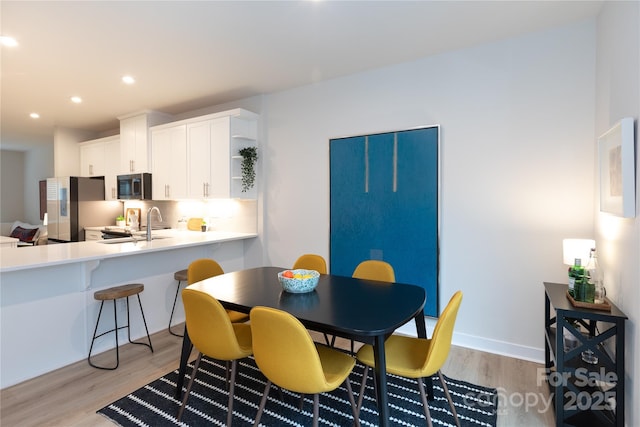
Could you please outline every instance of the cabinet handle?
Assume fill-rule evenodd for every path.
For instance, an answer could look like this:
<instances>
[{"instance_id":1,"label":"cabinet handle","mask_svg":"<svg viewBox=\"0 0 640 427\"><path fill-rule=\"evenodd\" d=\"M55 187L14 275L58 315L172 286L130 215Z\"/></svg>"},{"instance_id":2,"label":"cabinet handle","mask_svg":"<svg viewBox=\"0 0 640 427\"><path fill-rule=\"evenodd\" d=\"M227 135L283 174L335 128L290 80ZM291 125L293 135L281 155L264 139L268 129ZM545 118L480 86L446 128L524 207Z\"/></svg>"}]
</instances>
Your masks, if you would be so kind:
<instances>
[{"instance_id":1,"label":"cabinet handle","mask_svg":"<svg viewBox=\"0 0 640 427\"><path fill-rule=\"evenodd\" d=\"M135 168L134 167L134 160L130 160L130 172L134 172Z\"/></svg>"},{"instance_id":2,"label":"cabinet handle","mask_svg":"<svg viewBox=\"0 0 640 427\"><path fill-rule=\"evenodd\" d=\"M113 187L111 188L112 198L114 199L116 198L115 187Z\"/></svg>"},{"instance_id":3,"label":"cabinet handle","mask_svg":"<svg viewBox=\"0 0 640 427\"><path fill-rule=\"evenodd\" d=\"M89 166L89 175L93 175L93 166L91 163Z\"/></svg>"},{"instance_id":4,"label":"cabinet handle","mask_svg":"<svg viewBox=\"0 0 640 427\"><path fill-rule=\"evenodd\" d=\"M170 195L170 189L168 184L166 185L165 186L165 197L169 197Z\"/></svg>"}]
</instances>

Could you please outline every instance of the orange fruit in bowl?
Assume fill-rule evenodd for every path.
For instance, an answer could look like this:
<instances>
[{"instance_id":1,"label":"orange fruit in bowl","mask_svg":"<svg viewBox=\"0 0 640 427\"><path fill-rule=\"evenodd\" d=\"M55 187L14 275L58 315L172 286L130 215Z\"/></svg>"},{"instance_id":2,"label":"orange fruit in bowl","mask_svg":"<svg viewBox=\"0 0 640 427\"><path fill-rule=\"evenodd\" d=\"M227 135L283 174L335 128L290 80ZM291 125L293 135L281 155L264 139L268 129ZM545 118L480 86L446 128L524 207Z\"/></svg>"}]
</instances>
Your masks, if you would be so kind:
<instances>
[{"instance_id":1,"label":"orange fruit in bowl","mask_svg":"<svg viewBox=\"0 0 640 427\"><path fill-rule=\"evenodd\" d=\"M284 271L282 274L283 277L292 278L294 277L293 271L292 273L290 270L286 270L288 271Z\"/></svg>"}]
</instances>

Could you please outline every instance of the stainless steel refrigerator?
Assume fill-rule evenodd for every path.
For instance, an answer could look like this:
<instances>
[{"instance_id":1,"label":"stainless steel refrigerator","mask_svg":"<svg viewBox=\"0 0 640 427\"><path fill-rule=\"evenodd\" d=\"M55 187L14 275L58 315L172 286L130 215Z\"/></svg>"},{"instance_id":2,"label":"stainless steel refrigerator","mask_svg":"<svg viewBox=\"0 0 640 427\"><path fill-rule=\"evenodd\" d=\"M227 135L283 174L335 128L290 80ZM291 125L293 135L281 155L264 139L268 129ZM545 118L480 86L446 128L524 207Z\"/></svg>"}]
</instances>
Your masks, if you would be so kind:
<instances>
[{"instance_id":1,"label":"stainless steel refrigerator","mask_svg":"<svg viewBox=\"0 0 640 427\"><path fill-rule=\"evenodd\" d=\"M48 240L55 242L76 242L85 240L84 228L91 226L104 226L113 224L117 215L122 215L123 209L122 202L112 201L105 201L105 185L103 177L60 177L60 178L47 178L47 188Z\"/></svg>"}]
</instances>

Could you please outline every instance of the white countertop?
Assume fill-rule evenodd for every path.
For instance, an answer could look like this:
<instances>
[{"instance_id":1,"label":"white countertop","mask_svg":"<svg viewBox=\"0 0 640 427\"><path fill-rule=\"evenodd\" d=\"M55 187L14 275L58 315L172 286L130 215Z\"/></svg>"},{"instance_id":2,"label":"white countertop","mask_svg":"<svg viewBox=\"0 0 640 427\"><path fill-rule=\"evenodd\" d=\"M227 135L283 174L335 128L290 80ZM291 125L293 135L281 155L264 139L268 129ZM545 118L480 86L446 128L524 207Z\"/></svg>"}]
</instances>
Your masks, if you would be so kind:
<instances>
[{"instance_id":1,"label":"white countertop","mask_svg":"<svg viewBox=\"0 0 640 427\"><path fill-rule=\"evenodd\" d=\"M164 237L153 241L140 240L136 242L114 243L100 243L104 240L42 245L16 248L0 248L0 273L64 264L96 260L176 249L182 247L210 244L220 242L246 239L256 237L257 234L213 231L204 232L169 230L153 230L153 236ZM111 239L112 242L120 241L122 239Z\"/></svg>"}]
</instances>

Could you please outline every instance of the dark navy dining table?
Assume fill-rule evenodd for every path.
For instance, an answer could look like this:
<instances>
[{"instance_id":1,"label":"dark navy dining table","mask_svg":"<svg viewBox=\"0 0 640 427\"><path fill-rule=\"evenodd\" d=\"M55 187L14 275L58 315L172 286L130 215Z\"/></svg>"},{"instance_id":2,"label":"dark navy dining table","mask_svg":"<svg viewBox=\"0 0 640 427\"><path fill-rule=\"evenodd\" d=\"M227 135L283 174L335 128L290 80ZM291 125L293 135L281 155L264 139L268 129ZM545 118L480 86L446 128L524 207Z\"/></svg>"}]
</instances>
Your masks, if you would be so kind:
<instances>
[{"instance_id":1,"label":"dark navy dining table","mask_svg":"<svg viewBox=\"0 0 640 427\"><path fill-rule=\"evenodd\" d=\"M298 318L308 329L374 345L374 350L377 399L381 426L387 426L389 422L385 353L384 349L385 339L397 329L411 320L415 320L418 337L426 338L426 329L423 311L426 299L425 290L421 287L407 284L379 282L334 275L321 275L316 289L312 292L297 294L284 291L278 280L277 273L287 269L278 267L260 267L227 273L200 281L189 286L209 293L228 309L248 313L255 306L266 306L286 311ZM185 372L192 347L188 332L185 328L176 393L176 398L181 398Z\"/></svg>"}]
</instances>

